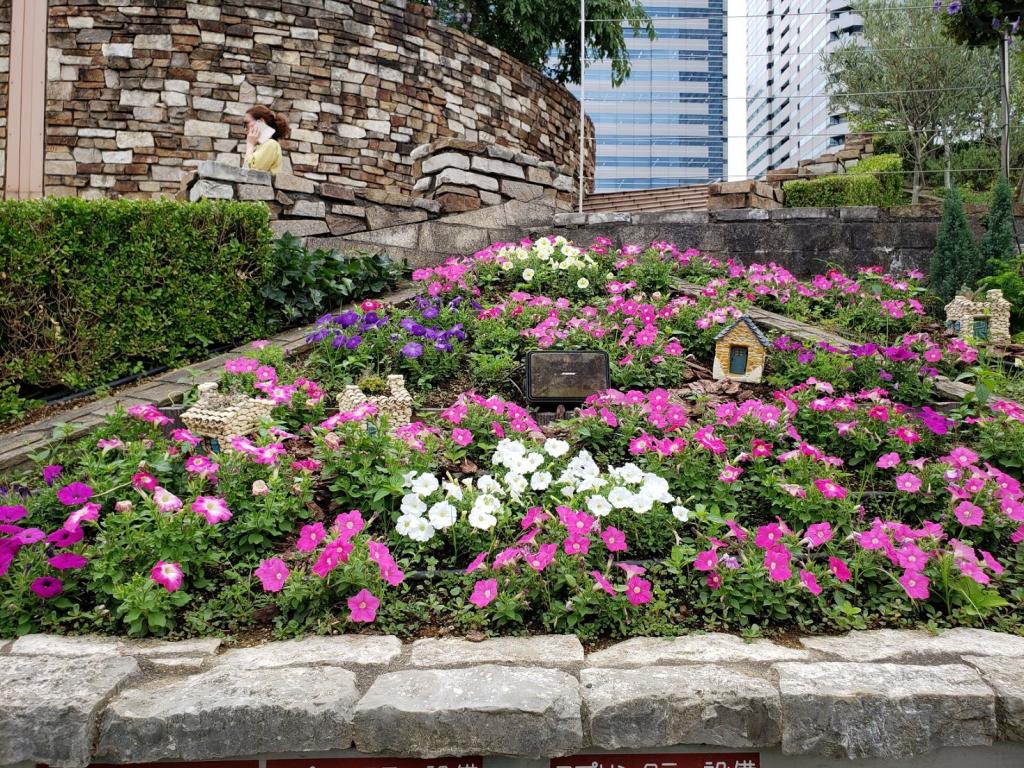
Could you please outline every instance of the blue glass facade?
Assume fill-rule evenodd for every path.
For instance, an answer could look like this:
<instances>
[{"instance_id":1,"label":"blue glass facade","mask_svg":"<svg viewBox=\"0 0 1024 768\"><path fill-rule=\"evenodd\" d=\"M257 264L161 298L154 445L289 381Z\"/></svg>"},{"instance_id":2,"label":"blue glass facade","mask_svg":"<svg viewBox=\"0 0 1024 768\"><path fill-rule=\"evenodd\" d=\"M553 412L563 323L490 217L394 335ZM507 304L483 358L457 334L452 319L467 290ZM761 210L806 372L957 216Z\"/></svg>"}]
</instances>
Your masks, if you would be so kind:
<instances>
[{"instance_id":1,"label":"blue glass facade","mask_svg":"<svg viewBox=\"0 0 1024 768\"><path fill-rule=\"evenodd\" d=\"M703 183L724 178L726 171L726 73L725 0L682 0L670 5L645 3L645 9L654 21L657 38L633 37L627 27L632 74L624 85L612 88L610 66L607 62L594 62L586 69L585 110L594 122L597 140L597 191L630 190Z\"/></svg>"}]
</instances>

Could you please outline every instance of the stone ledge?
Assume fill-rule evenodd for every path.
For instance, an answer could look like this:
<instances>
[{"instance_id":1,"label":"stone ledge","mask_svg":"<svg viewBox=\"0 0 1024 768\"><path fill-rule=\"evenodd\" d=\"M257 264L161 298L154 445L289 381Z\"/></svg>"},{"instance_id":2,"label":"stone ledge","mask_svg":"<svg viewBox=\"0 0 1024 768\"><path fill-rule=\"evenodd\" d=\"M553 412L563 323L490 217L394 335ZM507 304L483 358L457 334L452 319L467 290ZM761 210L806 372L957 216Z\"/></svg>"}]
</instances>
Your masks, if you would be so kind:
<instances>
[{"instance_id":1,"label":"stone ledge","mask_svg":"<svg viewBox=\"0 0 1024 768\"><path fill-rule=\"evenodd\" d=\"M357 749L426 758L464 754L555 757L585 749L642 749L703 744L729 748L781 748L786 754L844 758L901 759L944 748L990 745L995 739L1024 742L1024 639L983 630L957 629L936 637L917 631L860 631L836 638L804 638L802 649L715 633L675 638L635 638L587 655L573 636L496 638L477 643L457 638L423 640L404 646L395 637L363 635L307 638L219 652L217 640L166 642L97 637L72 638L36 635L0 643L0 766L28 760L61 768L80 768L91 761L142 762L174 759L209 760L272 753ZM831 660L870 647L886 649L893 662Z\"/></svg>"}]
</instances>

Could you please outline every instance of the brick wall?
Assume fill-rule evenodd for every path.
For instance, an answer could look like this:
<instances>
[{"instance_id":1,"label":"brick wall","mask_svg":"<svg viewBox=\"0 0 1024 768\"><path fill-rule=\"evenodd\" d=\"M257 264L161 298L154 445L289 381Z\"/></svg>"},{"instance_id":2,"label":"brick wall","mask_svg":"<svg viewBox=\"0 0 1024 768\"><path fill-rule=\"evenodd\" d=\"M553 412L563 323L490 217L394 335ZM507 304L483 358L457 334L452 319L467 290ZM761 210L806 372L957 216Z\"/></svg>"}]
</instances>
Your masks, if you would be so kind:
<instances>
[{"instance_id":1,"label":"brick wall","mask_svg":"<svg viewBox=\"0 0 1024 768\"><path fill-rule=\"evenodd\" d=\"M0 199L2 199L6 176L6 157L7 135L9 81L10 60L11 0L0 0Z\"/></svg>"},{"instance_id":2,"label":"brick wall","mask_svg":"<svg viewBox=\"0 0 1024 768\"><path fill-rule=\"evenodd\" d=\"M411 153L415 147L447 136L502 145L574 168L577 162L578 104L567 90L501 52L432 20L428 9L399 0L196 0L130 0L116 5L106 0L50 0L46 181L48 194L144 196L177 192L181 170L208 159L238 163L244 111L257 102L289 115L294 136L283 145L294 174L360 189L386 189L409 193L415 183Z\"/></svg>"}]
</instances>

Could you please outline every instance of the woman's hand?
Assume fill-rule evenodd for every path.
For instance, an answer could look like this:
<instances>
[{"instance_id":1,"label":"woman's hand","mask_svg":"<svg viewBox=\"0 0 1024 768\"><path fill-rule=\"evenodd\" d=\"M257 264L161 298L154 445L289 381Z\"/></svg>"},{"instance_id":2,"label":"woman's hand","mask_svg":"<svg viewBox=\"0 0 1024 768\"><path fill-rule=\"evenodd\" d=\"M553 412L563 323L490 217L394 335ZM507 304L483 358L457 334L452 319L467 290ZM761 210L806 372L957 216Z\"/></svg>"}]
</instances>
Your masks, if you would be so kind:
<instances>
[{"instance_id":1,"label":"woman's hand","mask_svg":"<svg viewBox=\"0 0 1024 768\"><path fill-rule=\"evenodd\" d=\"M253 121L249 126L246 133L246 139L247 145L251 148L256 146L259 142L259 138L260 130L257 122Z\"/></svg>"}]
</instances>

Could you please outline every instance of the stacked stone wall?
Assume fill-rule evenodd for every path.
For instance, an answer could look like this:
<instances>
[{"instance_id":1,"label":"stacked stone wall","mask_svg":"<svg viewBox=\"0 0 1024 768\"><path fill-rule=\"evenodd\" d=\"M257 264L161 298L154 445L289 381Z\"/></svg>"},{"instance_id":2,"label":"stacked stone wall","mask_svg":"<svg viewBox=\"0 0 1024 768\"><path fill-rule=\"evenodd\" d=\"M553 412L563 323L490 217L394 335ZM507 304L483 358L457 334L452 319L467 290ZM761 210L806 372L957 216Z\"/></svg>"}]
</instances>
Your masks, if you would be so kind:
<instances>
[{"instance_id":1,"label":"stacked stone wall","mask_svg":"<svg viewBox=\"0 0 1024 768\"><path fill-rule=\"evenodd\" d=\"M12 0L0 0L0 198L2 198L6 179L6 157L10 60L11 18Z\"/></svg>"},{"instance_id":2,"label":"stacked stone wall","mask_svg":"<svg viewBox=\"0 0 1024 768\"><path fill-rule=\"evenodd\" d=\"M432 20L430 9L400 0L195 0L125 0L50 0L48 67L46 185L48 194L145 197L178 191L183 173L208 160L237 165L244 145L243 115L253 104L264 104L290 117L293 137L284 142L286 170L298 177L364 191L413 192L414 148L448 137L499 146L574 169L577 165L579 104L567 89L491 46ZM587 176L593 178L593 158L589 158Z\"/></svg>"}]
</instances>

